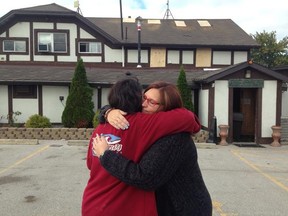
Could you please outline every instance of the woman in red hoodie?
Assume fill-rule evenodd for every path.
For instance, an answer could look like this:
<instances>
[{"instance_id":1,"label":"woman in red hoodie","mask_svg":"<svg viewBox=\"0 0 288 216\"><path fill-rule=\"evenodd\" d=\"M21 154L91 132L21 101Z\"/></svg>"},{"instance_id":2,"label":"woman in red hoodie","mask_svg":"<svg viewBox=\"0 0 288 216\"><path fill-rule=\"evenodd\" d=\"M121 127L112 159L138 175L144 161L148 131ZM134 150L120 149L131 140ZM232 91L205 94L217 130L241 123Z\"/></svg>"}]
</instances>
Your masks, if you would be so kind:
<instances>
[{"instance_id":1,"label":"woman in red hoodie","mask_svg":"<svg viewBox=\"0 0 288 216\"><path fill-rule=\"evenodd\" d=\"M102 166L111 174L125 183L134 186L147 190L155 190L157 208L159 216L212 216L212 201L202 176L198 161L197 149L191 137L191 134L182 132L161 138L149 148L142 157L138 164L132 160L127 159L122 155L113 153L113 151L107 150L109 147L104 137L97 137L94 143L94 150L97 155L102 155L104 151L105 153L100 160ZM144 92L144 99L142 104L143 112L151 113L170 110L174 108L183 106L181 102L175 103L180 96L175 86L164 82L157 82L150 85ZM109 122L116 123L118 128L121 123L117 119L121 118L118 110L112 110L108 115ZM161 106L156 104L161 100Z\"/></svg>"},{"instance_id":2,"label":"woman in red hoodie","mask_svg":"<svg viewBox=\"0 0 288 216\"><path fill-rule=\"evenodd\" d=\"M135 162L139 162L144 152L147 151L151 144L161 137L171 134L181 132L197 133L200 129L200 125L196 116L191 112L183 108L174 109L167 112L160 112L152 115L140 112L142 109L142 89L137 80L130 78L118 82L113 86L109 94L108 99L109 105L114 108L123 110L128 113L127 118L130 125L128 130L118 130L109 124L100 124L94 131L91 137L87 154L87 166L90 171L90 177L84 191L82 205L82 216L157 216L155 196L153 191L146 191L126 184L111 175L101 166L99 158L93 154L92 147L92 143L97 134L102 134L109 142L109 150L125 157L130 158Z\"/></svg>"}]
</instances>

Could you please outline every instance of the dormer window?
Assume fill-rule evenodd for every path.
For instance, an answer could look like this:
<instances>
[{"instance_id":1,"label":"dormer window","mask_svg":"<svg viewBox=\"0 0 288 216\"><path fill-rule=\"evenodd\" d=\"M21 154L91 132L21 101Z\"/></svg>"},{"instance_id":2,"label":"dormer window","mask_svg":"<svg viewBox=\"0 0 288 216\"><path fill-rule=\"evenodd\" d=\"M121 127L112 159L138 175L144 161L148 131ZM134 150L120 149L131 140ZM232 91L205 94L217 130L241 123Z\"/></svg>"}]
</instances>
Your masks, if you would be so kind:
<instances>
[{"instance_id":1,"label":"dormer window","mask_svg":"<svg viewBox=\"0 0 288 216\"><path fill-rule=\"evenodd\" d=\"M67 53L67 34L65 33L54 33L46 32L48 33L43 32L39 32L38 35L38 42L37 51L40 53L44 52L61 53Z\"/></svg>"}]
</instances>

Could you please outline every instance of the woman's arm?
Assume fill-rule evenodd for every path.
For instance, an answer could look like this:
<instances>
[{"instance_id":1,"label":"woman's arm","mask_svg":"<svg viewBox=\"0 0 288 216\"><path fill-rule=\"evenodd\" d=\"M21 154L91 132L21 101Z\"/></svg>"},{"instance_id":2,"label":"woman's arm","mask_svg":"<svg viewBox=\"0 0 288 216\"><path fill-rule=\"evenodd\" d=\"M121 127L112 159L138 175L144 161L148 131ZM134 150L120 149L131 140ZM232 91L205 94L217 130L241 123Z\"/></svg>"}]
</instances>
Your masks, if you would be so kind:
<instances>
[{"instance_id":1,"label":"woman's arm","mask_svg":"<svg viewBox=\"0 0 288 216\"><path fill-rule=\"evenodd\" d=\"M190 145L194 144L190 134L186 133L177 133L179 134L170 135L160 139L155 143L151 147L143 156L140 162L136 163L124 157L120 154L118 154L112 151L108 150L103 153L106 147L102 148L102 156L100 156L100 161L102 165L110 174L119 179L125 183L131 185L147 190L154 190L160 186L166 183L170 178L182 164L185 159L186 149ZM97 155L101 155L98 151Z\"/></svg>"},{"instance_id":2,"label":"woman's arm","mask_svg":"<svg viewBox=\"0 0 288 216\"><path fill-rule=\"evenodd\" d=\"M158 125L163 128L161 129L168 128L165 126L171 127L169 128L174 128L176 127L172 126L176 124L180 126L181 130L177 129L172 133L182 132L183 131L188 132L187 126L191 126L188 130L193 134L194 134L200 131L201 127L201 125L197 116L192 112L183 108L176 108L176 109L164 112L165 111L158 112L153 115L161 113L160 115L164 114L163 118L159 117L156 121L161 120L158 122L162 125ZM109 105L107 105L103 107L105 108L101 108L101 113L100 111L99 119L105 119L104 123L105 121L109 122L114 128L124 130L129 128L129 123L125 117L126 113L124 111L117 109L110 109ZM155 127L155 121L153 122L152 120L152 123ZM172 120L173 121L167 121L168 118ZM164 122L160 121L164 119ZM148 115L152 115L150 114L145 114ZM103 121L101 122L99 123L103 123ZM169 116L166 115L168 114Z\"/></svg>"},{"instance_id":3,"label":"woman's arm","mask_svg":"<svg viewBox=\"0 0 288 216\"><path fill-rule=\"evenodd\" d=\"M101 108L98 116L99 122L102 124L107 122L117 129L121 129L124 130L129 128L129 123L124 116L128 114L127 113L123 111L118 109L114 109L109 106L111 105L105 105L105 106Z\"/></svg>"}]
</instances>

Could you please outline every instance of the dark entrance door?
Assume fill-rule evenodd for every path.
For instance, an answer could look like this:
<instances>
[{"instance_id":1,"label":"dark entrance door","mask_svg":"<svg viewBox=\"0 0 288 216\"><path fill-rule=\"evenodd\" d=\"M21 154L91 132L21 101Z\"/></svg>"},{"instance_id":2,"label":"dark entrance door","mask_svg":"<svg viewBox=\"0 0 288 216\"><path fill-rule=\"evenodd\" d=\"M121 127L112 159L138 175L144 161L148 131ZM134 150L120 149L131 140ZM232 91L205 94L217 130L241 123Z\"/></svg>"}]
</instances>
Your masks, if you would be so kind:
<instances>
[{"instance_id":1,"label":"dark entrance door","mask_svg":"<svg viewBox=\"0 0 288 216\"><path fill-rule=\"evenodd\" d=\"M233 141L236 142L255 142L255 133L256 123L255 119L256 115L256 102L257 88L234 88L233 93Z\"/></svg>"}]
</instances>

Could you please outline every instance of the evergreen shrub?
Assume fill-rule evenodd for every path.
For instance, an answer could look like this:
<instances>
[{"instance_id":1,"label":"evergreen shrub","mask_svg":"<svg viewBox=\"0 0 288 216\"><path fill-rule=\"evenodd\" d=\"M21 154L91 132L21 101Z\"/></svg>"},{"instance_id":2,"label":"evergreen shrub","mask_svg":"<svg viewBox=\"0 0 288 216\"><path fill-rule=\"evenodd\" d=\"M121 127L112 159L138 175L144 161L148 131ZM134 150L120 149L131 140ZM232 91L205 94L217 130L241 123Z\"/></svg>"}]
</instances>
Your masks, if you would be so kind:
<instances>
[{"instance_id":1,"label":"evergreen shrub","mask_svg":"<svg viewBox=\"0 0 288 216\"><path fill-rule=\"evenodd\" d=\"M25 126L27 128L51 128L52 126L52 125L50 121L48 117L47 119L47 117L36 114L31 116L30 116L28 120L26 121Z\"/></svg>"},{"instance_id":2,"label":"evergreen shrub","mask_svg":"<svg viewBox=\"0 0 288 216\"><path fill-rule=\"evenodd\" d=\"M184 106L186 108L189 110L194 111L194 106L192 100L192 96L191 89L187 83L186 74L182 65L180 71L179 76L177 82L177 86L180 92L182 100L183 100Z\"/></svg>"},{"instance_id":3,"label":"evergreen shrub","mask_svg":"<svg viewBox=\"0 0 288 216\"><path fill-rule=\"evenodd\" d=\"M93 94L93 89L89 86L83 61L84 60L80 59L77 64L72 81L64 110L62 114L62 122L64 127L75 128L86 128L94 126L92 124L94 113L94 104L92 100Z\"/></svg>"}]
</instances>

